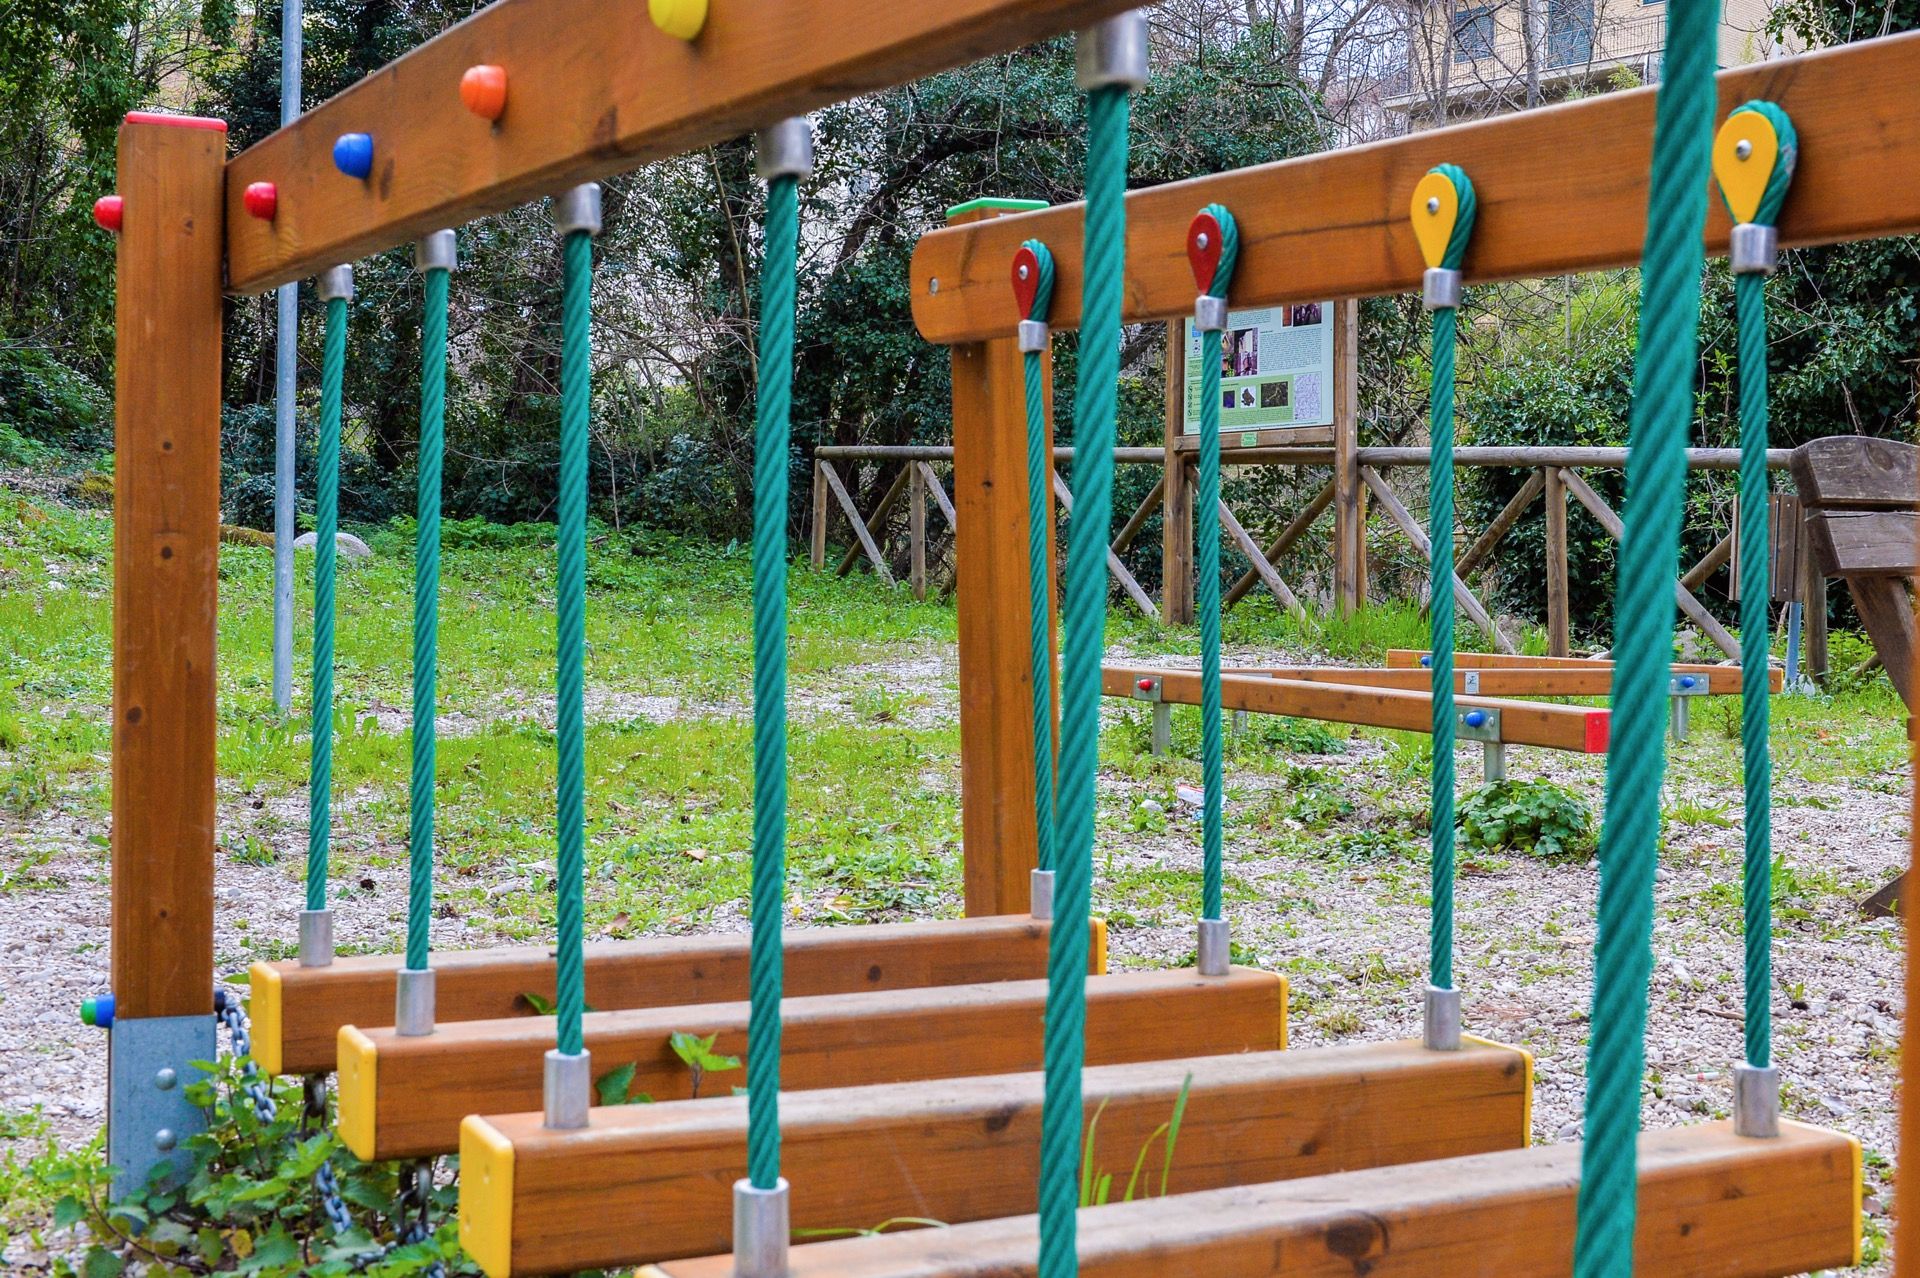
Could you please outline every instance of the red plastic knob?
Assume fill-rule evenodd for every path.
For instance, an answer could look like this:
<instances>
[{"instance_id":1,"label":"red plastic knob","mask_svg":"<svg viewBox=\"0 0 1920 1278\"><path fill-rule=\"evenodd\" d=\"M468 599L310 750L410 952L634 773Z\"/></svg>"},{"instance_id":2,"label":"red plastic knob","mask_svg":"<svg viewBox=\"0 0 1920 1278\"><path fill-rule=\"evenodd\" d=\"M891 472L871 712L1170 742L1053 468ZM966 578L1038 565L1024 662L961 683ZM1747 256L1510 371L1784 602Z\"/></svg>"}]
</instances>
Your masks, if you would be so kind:
<instances>
[{"instance_id":1,"label":"red plastic knob","mask_svg":"<svg viewBox=\"0 0 1920 1278\"><path fill-rule=\"evenodd\" d=\"M507 99L507 74L504 68L496 65L481 64L471 67L464 73L460 83L461 99L469 111L489 121L497 121L504 112Z\"/></svg>"},{"instance_id":2,"label":"red plastic knob","mask_svg":"<svg viewBox=\"0 0 1920 1278\"><path fill-rule=\"evenodd\" d=\"M96 223L109 232L120 233L123 223L124 199L117 195L108 195L98 198L93 206L93 216Z\"/></svg>"},{"instance_id":3,"label":"red plastic knob","mask_svg":"<svg viewBox=\"0 0 1920 1278\"><path fill-rule=\"evenodd\" d=\"M1140 678L1137 685L1140 691L1151 691L1155 685L1153 679L1149 678Z\"/></svg>"},{"instance_id":4,"label":"red plastic knob","mask_svg":"<svg viewBox=\"0 0 1920 1278\"><path fill-rule=\"evenodd\" d=\"M277 212L277 186L271 182L255 182L247 186L243 193L243 204L248 214L257 219L264 221L273 221Z\"/></svg>"}]
</instances>

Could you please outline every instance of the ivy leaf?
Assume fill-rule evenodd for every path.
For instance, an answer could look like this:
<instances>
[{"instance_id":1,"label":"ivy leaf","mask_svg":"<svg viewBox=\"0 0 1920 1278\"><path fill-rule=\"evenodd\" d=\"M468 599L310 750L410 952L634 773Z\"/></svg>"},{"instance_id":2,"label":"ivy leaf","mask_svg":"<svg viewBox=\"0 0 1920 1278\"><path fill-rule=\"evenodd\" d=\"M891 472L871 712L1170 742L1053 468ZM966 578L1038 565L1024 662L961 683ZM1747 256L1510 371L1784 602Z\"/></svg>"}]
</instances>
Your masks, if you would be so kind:
<instances>
[{"instance_id":1,"label":"ivy leaf","mask_svg":"<svg viewBox=\"0 0 1920 1278\"><path fill-rule=\"evenodd\" d=\"M542 1016L550 1016L555 1014L556 1009L554 1001L534 992L523 992L518 996L531 1007L536 1014Z\"/></svg>"},{"instance_id":2,"label":"ivy leaf","mask_svg":"<svg viewBox=\"0 0 1920 1278\"><path fill-rule=\"evenodd\" d=\"M72 1195L66 1195L59 1199L55 1206L53 1214L53 1223L56 1228L68 1228L80 1221L85 1216L85 1210L78 1198Z\"/></svg>"},{"instance_id":3,"label":"ivy leaf","mask_svg":"<svg viewBox=\"0 0 1920 1278\"><path fill-rule=\"evenodd\" d=\"M600 1077L595 1085L599 1103L604 1106L614 1106L628 1103L637 1069L637 1062L629 1062Z\"/></svg>"},{"instance_id":4,"label":"ivy leaf","mask_svg":"<svg viewBox=\"0 0 1920 1278\"><path fill-rule=\"evenodd\" d=\"M81 1269L82 1278L116 1278L124 1272L126 1263L122 1258L104 1247L97 1244L89 1248Z\"/></svg>"}]
</instances>

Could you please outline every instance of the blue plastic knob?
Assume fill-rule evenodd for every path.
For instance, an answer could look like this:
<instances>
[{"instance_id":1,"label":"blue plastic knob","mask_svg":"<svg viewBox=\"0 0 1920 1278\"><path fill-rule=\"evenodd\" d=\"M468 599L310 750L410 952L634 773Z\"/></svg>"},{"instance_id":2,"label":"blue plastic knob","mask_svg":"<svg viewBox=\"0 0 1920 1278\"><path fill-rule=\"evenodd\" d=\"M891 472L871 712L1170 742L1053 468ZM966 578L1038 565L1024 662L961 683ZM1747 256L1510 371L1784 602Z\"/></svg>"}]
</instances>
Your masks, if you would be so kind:
<instances>
[{"instance_id":1,"label":"blue plastic knob","mask_svg":"<svg viewBox=\"0 0 1920 1278\"><path fill-rule=\"evenodd\" d=\"M1420 658L1420 665L1424 668L1430 668L1432 664L1432 659L1431 655L1422 655Z\"/></svg>"},{"instance_id":2,"label":"blue plastic knob","mask_svg":"<svg viewBox=\"0 0 1920 1278\"><path fill-rule=\"evenodd\" d=\"M1682 689L1686 689L1690 690L1696 686L1695 676L1690 675L1684 675L1679 680L1679 685Z\"/></svg>"},{"instance_id":3,"label":"blue plastic knob","mask_svg":"<svg viewBox=\"0 0 1920 1278\"><path fill-rule=\"evenodd\" d=\"M81 1019L85 1025L108 1030L114 1022L115 996L109 993L84 1000L81 1006Z\"/></svg>"},{"instance_id":4,"label":"blue plastic knob","mask_svg":"<svg viewBox=\"0 0 1920 1278\"><path fill-rule=\"evenodd\" d=\"M368 133L348 133L340 136L334 144L333 159L340 172L352 178L363 180L369 176L373 167L373 140Z\"/></svg>"},{"instance_id":5,"label":"blue plastic knob","mask_svg":"<svg viewBox=\"0 0 1920 1278\"><path fill-rule=\"evenodd\" d=\"M1484 711L1474 710L1466 714L1465 721L1468 726L1476 729L1481 727L1485 724L1487 717Z\"/></svg>"}]
</instances>

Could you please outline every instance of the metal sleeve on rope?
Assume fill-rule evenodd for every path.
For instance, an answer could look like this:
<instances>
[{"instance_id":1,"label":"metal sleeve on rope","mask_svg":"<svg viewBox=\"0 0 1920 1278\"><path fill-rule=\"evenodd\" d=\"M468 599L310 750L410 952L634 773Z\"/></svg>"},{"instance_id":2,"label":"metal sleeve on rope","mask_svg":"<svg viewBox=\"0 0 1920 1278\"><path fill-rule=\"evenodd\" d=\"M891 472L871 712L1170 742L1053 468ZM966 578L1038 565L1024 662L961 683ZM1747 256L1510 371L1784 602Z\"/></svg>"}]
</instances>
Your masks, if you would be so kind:
<instances>
[{"instance_id":1,"label":"metal sleeve on rope","mask_svg":"<svg viewBox=\"0 0 1920 1278\"><path fill-rule=\"evenodd\" d=\"M1098 85L1088 95L1089 145L1087 162L1082 336L1075 403L1076 509L1070 524L1064 628L1055 915L1050 938L1044 1041L1045 1082L1039 1191L1039 1278L1072 1278L1077 1272L1076 1218L1082 1123L1082 1079L1099 706L1107 596L1105 560L1111 513L1125 232L1125 204L1130 76L1144 76L1145 18L1137 13L1113 19L1081 37L1081 83ZM1132 68L1119 54L1137 47L1140 65ZM1137 32L1113 31L1117 23L1137 27Z\"/></svg>"},{"instance_id":2,"label":"metal sleeve on rope","mask_svg":"<svg viewBox=\"0 0 1920 1278\"><path fill-rule=\"evenodd\" d=\"M417 523L414 592L408 920L405 967L416 972L429 967L434 852L437 712L437 644L439 620L441 513L449 279L453 258L453 233L448 230L420 242L415 261L425 261L420 428L417 468Z\"/></svg>"},{"instance_id":3,"label":"metal sleeve on rope","mask_svg":"<svg viewBox=\"0 0 1920 1278\"><path fill-rule=\"evenodd\" d=\"M1685 448L1692 414L1708 175L1715 96L1717 5L1673 5L1656 112L1627 484L1628 500L1617 587L1613 721L1603 833L1590 1048L1574 1266L1575 1278L1630 1278L1633 1266L1638 1134L1645 1061L1644 1036L1662 783L1666 766L1665 735L1675 616L1674 586L1686 468Z\"/></svg>"},{"instance_id":4,"label":"metal sleeve on rope","mask_svg":"<svg viewBox=\"0 0 1920 1278\"><path fill-rule=\"evenodd\" d=\"M1032 705L1037 869L1050 872L1054 867L1055 801L1052 628L1049 553L1052 532L1049 507L1051 460L1044 391L1044 359L1049 346L1047 324L1055 283L1054 259L1044 243L1030 239L1015 256L1012 284L1021 307L1020 337L1023 360L1026 424L1026 470L1028 505L1029 640Z\"/></svg>"},{"instance_id":5,"label":"metal sleeve on rope","mask_svg":"<svg viewBox=\"0 0 1920 1278\"><path fill-rule=\"evenodd\" d=\"M326 308L319 431L316 453L315 595L309 796L309 843L306 882L306 909L311 912L326 910L326 884L330 851L338 511L342 407L348 299L352 291L352 268L338 266L322 277Z\"/></svg>"}]
</instances>

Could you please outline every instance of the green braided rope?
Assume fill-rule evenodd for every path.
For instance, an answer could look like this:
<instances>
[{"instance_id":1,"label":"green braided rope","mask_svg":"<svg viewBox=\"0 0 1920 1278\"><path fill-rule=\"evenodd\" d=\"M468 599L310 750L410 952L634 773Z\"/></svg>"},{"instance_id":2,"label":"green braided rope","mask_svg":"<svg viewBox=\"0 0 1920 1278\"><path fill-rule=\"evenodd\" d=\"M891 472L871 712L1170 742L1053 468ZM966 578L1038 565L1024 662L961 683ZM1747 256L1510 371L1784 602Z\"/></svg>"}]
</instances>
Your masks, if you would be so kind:
<instances>
[{"instance_id":1,"label":"green braided rope","mask_svg":"<svg viewBox=\"0 0 1920 1278\"><path fill-rule=\"evenodd\" d=\"M321 410L316 462L316 545L309 825L309 844L306 879L306 910L324 911L330 847L332 754L334 706L335 619L339 477L347 307L345 298L333 298L327 302L321 388Z\"/></svg>"},{"instance_id":2,"label":"green braided rope","mask_svg":"<svg viewBox=\"0 0 1920 1278\"><path fill-rule=\"evenodd\" d=\"M1770 1066L1771 790L1769 654L1770 650L1769 489L1766 455L1769 441L1767 343L1763 273L1743 273L1735 276L1740 427L1739 505L1740 515L1740 629L1742 676L1742 739L1745 793L1743 883L1745 955L1745 1043L1747 1063L1763 1069ZM1771 102L1750 102L1734 111L1765 115L1775 129L1781 149L1755 217L1756 224L1774 225L1784 201L1797 157L1797 135L1786 113Z\"/></svg>"},{"instance_id":3,"label":"green braided rope","mask_svg":"<svg viewBox=\"0 0 1920 1278\"><path fill-rule=\"evenodd\" d=\"M1043 871L1054 868L1054 763L1049 545L1051 538L1048 479L1050 471L1042 357L1044 352L1028 351L1023 358L1027 437L1028 549L1030 626L1030 665L1033 693L1033 738L1037 867ZM1025 319L1044 324L1050 310L1056 276L1054 260L1046 245L1036 239L1024 242L1039 264L1033 304Z\"/></svg>"},{"instance_id":4,"label":"green braided rope","mask_svg":"<svg viewBox=\"0 0 1920 1278\"><path fill-rule=\"evenodd\" d=\"M563 1054L578 1055L583 1051L584 979L584 692L586 521L590 406L590 340L592 264L592 236L583 230L569 233L565 238L562 328L560 469L558 485L557 582L556 734L558 743L557 806L557 988L558 1048Z\"/></svg>"},{"instance_id":5,"label":"green braided rope","mask_svg":"<svg viewBox=\"0 0 1920 1278\"><path fill-rule=\"evenodd\" d=\"M1220 502L1221 466L1220 433L1223 333L1211 329L1202 334L1201 420L1198 451L1196 544L1197 600L1202 649L1203 873L1202 919L1217 920L1223 918L1223 801L1224 779L1221 689L1220 525L1217 513ZM1221 230L1220 255L1206 296L1226 299L1239 252L1238 226L1228 208L1215 203L1206 208Z\"/></svg>"},{"instance_id":6,"label":"green braided rope","mask_svg":"<svg viewBox=\"0 0 1920 1278\"><path fill-rule=\"evenodd\" d=\"M1657 99L1639 338L1627 477L1628 503L1618 577L1612 748L1609 753L1585 1121L1575 1258L1575 1278L1625 1278L1632 1273L1639 1128L1653 904L1675 612L1673 589L1686 471L1684 452L1692 413L1706 204L1715 100L1714 73L1717 5L1672 5L1663 80Z\"/></svg>"},{"instance_id":7,"label":"green braided rope","mask_svg":"<svg viewBox=\"0 0 1920 1278\"><path fill-rule=\"evenodd\" d=\"M449 272L445 268L426 271L422 335L421 419L418 462L417 523L413 633L413 675L409 853L409 886L406 967L416 971L428 968L434 851L440 544Z\"/></svg>"},{"instance_id":8,"label":"green braided rope","mask_svg":"<svg viewBox=\"0 0 1920 1278\"><path fill-rule=\"evenodd\" d=\"M1449 306L1433 310L1429 489L1432 755L1430 841L1430 984L1443 990L1453 987L1456 845L1456 710L1454 688L1456 603L1454 595L1455 381L1458 310ZM1429 171L1447 177L1457 194L1457 214L1440 266L1447 270L1460 270L1475 219L1476 199L1472 182L1458 165L1442 164Z\"/></svg>"},{"instance_id":9,"label":"green braided rope","mask_svg":"<svg viewBox=\"0 0 1920 1278\"><path fill-rule=\"evenodd\" d=\"M1075 401L1076 509L1070 526L1064 624L1059 826L1054 915L1050 940L1044 1053L1045 1077L1039 1198L1039 1278L1072 1278L1077 1272L1076 1216L1082 1123L1082 1079L1099 706L1107 596L1105 557L1111 513L1125 235L1124 198L1130 101L1126 88L1109 85L1089 92L1082 334Z\"/></svg>"},{"instance_id":10,"label":"green braided rope","mask_svg":"<svg viewBox=\"0 0 1920 1278\"><path fill-rule=\"evenodd\" d=\"M787 537L790 431L797 279L798 179L789 174L769 182L764 260L762 264L754 486L753 582L754 648L754 797L751 901L750 1006L747 1059L749 1180L756 1189L775 1189L780 1169L779 1097L781 1044L782 932L784 902L787 781Z\"/></svg>"}]
</instances>

